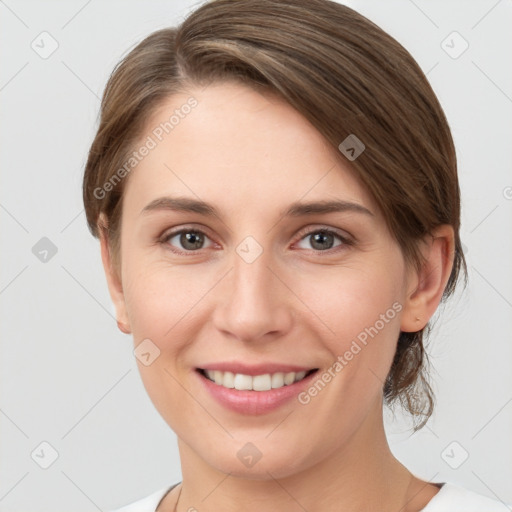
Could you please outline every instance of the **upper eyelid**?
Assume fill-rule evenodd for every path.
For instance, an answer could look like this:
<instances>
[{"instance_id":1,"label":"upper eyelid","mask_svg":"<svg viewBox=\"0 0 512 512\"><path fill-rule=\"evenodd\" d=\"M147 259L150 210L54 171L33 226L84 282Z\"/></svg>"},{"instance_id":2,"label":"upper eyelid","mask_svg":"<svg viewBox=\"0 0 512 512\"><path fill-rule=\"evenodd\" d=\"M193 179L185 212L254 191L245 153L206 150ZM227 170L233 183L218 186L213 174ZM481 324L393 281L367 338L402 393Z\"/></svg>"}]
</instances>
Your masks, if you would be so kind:
<instances>
[{"instance_id":1,"label":"upper eyelid","mask_svg":"<svg viewBox=\"0 0 512 512\"><path fill-rule=\"evenodd\" d=\"M319 224L320 225L314 226L309 226L300 230L297 234L299 240L308 235L318 232L324 231L332 233L338 236L342 239L349 240L353 240L354 238L352 235L344 230Z\"/></svg>"},{"instance_id":2,"label":"upper eyelid","mask_svg":"<svg viewBox=\"0 0 512 512\"><path fill-rule=\"evenodd\" d=\"M201 226L202 227L197 227L192 225L188 226L186 225L181 227L171 228L164 230L162 234L157 238L160 240L166 240L179 234L183 232L188 232L186 231L194 232L198 232L207 236L211 239L213 238L209 234L209 229L205 227Z\"/></svg>"}]
</instances>

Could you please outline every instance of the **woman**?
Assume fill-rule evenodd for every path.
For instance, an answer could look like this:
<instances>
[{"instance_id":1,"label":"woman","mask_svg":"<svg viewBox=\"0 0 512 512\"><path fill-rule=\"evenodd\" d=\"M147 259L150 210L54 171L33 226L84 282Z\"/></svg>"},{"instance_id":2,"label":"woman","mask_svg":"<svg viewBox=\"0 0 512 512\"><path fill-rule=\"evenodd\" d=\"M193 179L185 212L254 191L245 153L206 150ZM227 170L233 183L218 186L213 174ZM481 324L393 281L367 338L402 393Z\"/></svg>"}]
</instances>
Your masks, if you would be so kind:
<instances>
[{"instance_id":1,"label":"woman","mask_svg":"<svg viewBox=\"0 0 512 512\"><path fill-rule=\"evenodd\" d=\"M178 437L183 481L120 510L129 511L376 510L380 511L503 510L503 505L449 482L423 482L391 454L383 427L383 404L402 403L420 429L433 411L433 397L425 374L424 333L440 302L451 295L465 266L460 239L460 202L454 145L443 111L419 66L400 44L357 12L328 0L216 0L199 7L178 28L156 31L131 51L113 72L103 96L100 126L89 155L84 176L84 203L91 232L100 239L102 259L120 330L133 335L140 375L152 402Z\"/></svg>"}]
</instances>

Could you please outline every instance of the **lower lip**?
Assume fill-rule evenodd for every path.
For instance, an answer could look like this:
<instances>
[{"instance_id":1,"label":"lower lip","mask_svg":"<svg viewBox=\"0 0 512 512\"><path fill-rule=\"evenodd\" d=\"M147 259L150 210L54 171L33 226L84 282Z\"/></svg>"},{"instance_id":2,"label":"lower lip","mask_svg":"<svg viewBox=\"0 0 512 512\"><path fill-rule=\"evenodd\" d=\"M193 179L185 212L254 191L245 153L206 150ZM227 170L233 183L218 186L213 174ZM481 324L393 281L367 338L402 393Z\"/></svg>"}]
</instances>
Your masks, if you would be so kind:
<instances>
[{"instance_id":1,"label":"lower lip","mask_svg":"<svg viewBox=\"0 0 512 512\"><path fill-rule=\"evenodd\" d=\"M298 395L310 382L318 372L318 370L312 373L303 379L290 385L286 385L280 388L266 391L240 390L232 389L216 384L204 376L198 370L193 371L199 378L209 393L222 405L235 412L248 415L258 415L270 412L278 408Z\"/></svg>"}]
</instances>

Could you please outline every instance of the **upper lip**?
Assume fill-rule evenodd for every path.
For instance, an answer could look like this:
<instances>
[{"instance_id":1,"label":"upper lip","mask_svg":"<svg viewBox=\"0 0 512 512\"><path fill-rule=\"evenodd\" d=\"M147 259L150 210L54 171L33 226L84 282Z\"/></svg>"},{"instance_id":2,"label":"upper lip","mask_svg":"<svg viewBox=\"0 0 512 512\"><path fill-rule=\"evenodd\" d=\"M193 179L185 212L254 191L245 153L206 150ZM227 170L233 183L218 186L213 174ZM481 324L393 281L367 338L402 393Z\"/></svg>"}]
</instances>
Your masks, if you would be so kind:
<instances>
[{"instance_id":1,"label":"upper lip","mask_svg":"<svg viewBox=\"0 0 512 512\"><path fill-rule=\"evenodd\" d=\"M295 365L275 363L262 363L255 365L251 365L240 362L233 361L231 362L225 362L211 363L200 366L199 369L215 371L231 372L235 374L242 374L251 376L276 373L280 372L284 373L306 371L306 372L317 368L313 367L307 367Z\"/></svg>"}]
</instances>

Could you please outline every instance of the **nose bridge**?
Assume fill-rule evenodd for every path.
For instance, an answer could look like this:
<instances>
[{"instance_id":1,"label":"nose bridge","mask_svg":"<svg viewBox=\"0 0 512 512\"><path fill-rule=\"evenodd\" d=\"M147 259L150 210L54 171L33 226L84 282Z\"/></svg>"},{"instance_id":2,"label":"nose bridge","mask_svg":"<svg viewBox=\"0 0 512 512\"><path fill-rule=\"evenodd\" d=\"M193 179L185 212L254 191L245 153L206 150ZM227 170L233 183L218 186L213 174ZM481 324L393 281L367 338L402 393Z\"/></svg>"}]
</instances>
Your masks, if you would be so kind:
<instances>
[{"instance_id":1,"label":"nose bridge","mask_svg":"<svg viewBox=\"0 0 512 512\"><path fill-rule=\"evenodd\" d=\"M272 266L272 259L268 253L262 254L253 260L247 259L239 254L234 258L232 275L233 283L233 295L238 295L238 299L251 302L255 306L262 302L268 304L277 299L275 287L273 281L275 278L270 269Z\"/></svg>"},{"instance_id":2,"label":"nose bridge","mask_svg":"<svg viewBox=\"0 0 512 512\"><path fill-rule=\"evenodd\" d=\"M286 296L286 289L274 274L277 264L271 250L265 250L253 237L247 237L235 249L232 260L232 269L226 279L222 289L222 296L216 306L214 317L217 328L234 336L239 339L249 341L258 339L269 333L284 333L290 326L292 316L290 303Z\"/></svg>"}]
</instances>

